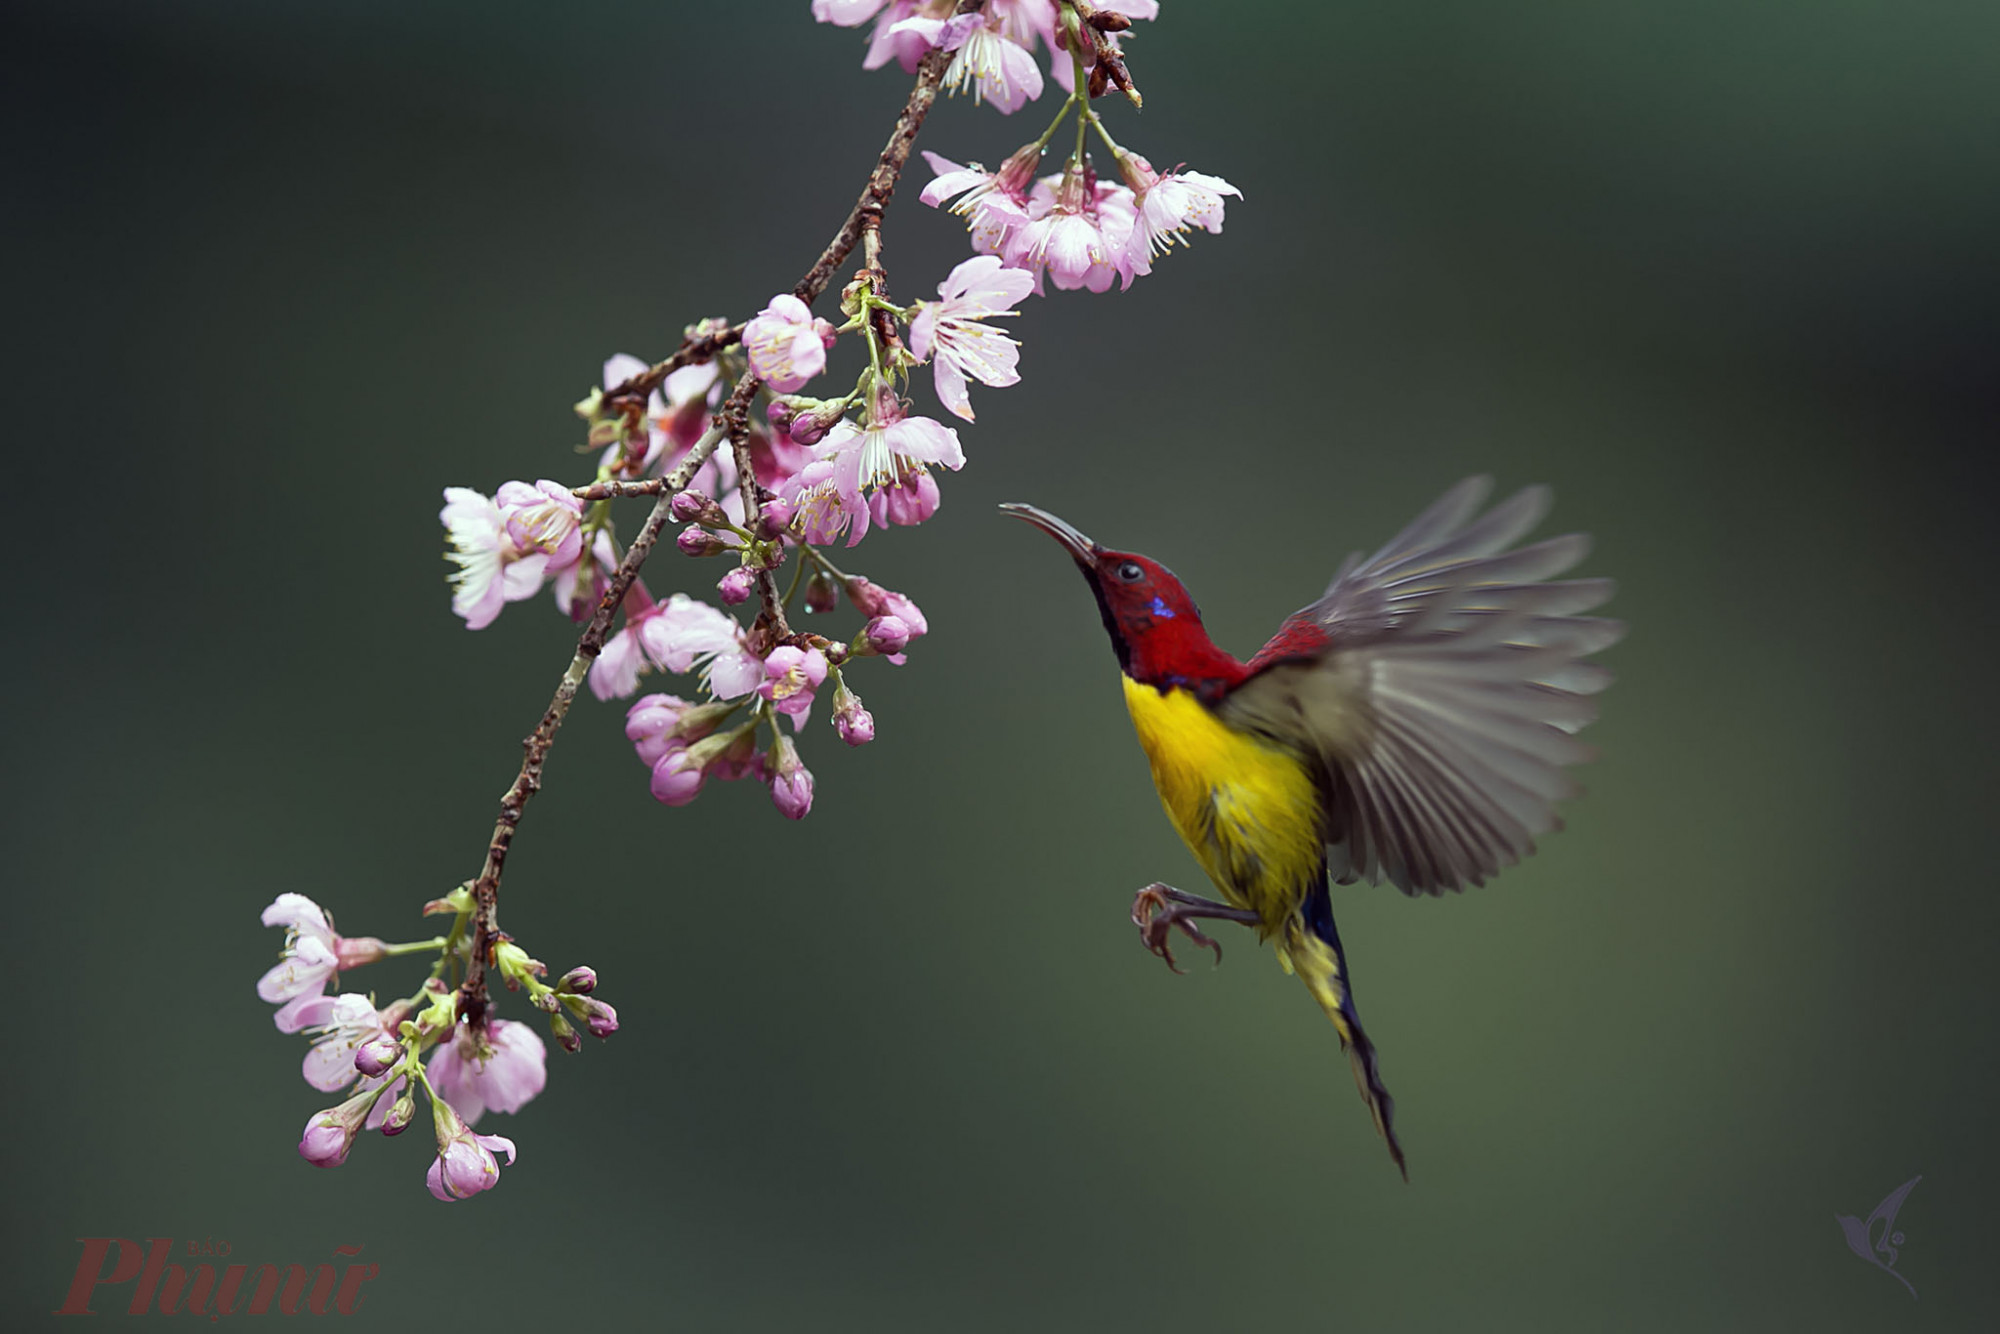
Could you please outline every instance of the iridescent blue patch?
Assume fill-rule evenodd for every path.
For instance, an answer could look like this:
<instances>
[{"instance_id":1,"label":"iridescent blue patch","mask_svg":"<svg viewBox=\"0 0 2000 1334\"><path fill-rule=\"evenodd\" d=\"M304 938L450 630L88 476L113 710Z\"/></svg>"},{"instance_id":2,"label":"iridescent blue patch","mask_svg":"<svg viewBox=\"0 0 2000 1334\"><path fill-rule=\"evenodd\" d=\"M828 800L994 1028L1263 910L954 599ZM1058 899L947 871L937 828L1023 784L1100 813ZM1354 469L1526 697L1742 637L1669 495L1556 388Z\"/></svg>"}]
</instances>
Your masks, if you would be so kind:
<instances>
[{"instance_id":1,"label":"iridescent blue patch","mask_svg":"<svg viewBox=\"0 0 2000 1334\"><path fill-rule=\"evenodd\" d=\"M1156 595L1150 605L1149 610L1155 618L1164 619L1171 619L1175 617L1176 613L1166 605L1162 597Z\"/></svg>"}]
</instances>

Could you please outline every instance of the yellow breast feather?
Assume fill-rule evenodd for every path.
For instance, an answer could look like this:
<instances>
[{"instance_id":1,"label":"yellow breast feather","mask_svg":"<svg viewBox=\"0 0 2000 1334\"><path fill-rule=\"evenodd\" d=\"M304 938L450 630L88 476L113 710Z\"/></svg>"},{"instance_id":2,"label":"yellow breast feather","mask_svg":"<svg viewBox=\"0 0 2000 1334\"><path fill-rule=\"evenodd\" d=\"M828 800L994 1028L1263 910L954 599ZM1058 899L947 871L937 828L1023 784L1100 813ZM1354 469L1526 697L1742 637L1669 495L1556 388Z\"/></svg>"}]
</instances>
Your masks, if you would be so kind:
<instances>
[{"instance_id":1,"label":"yellow breast feather","mask_svg":"<svg viewBox=\"0 0 2000 1334\"><path fill-rule=\"evenodd\" d=\"M1124 678L1124 694L1162 803L1180 835L1228 902L1257 911L1266 933L1280 926L1318 883L1323 860L1322 807L1307 765L1294 753L1224 724L1189 691L1165 691Z\"/></svg>"}]
</instances>

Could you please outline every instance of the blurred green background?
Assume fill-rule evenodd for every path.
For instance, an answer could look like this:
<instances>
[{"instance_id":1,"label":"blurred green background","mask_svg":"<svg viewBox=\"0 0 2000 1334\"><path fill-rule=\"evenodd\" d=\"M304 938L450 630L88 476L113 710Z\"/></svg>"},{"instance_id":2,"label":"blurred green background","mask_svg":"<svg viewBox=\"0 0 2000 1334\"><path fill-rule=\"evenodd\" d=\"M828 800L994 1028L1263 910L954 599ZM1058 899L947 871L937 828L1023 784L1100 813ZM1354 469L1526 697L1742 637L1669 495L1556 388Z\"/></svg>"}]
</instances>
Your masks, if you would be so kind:
<instances>
[{"instance_id":1,"label":"blurred green background","mask_svg":"<svg viewBox=\"0 0 2000 1334\"><path fill-rule=\"evenodd\" d=\"M476 872L496 801L568 652L570 630L539 600L470 635L446 608L438 489L586 472L570 407L614 351L660 356L694 317L746 314L793 281L844 213L908 85L859 68L859 36L811 23L806 0L737 5L65 0L4 15L7 512L23 564L8 592L4 859L14 1019L6 1136L5 1324L50 1324L87 1236L227 1238L238 1259L316 1263L344 1243L383 1265L356 1325L403 1329L473 1315L707 1331L1972 1329L2000 1313L1991 981L1992 463L2000 186L1999 8L1970 3L1197 4L1176 0L1128 46L1147 110L1108 109L1125 143L1239 184L1227 224L1123 295L1053 294L1021 317L1024 384L985 393L938 520L867 541L852 563L922 602L933 626L906 668L857 671L881 739L849 752L819 718L803 742L819 803L795 826L746 784L659 808L608 706L577 707L509 864L503 922L552 967L593 963L625 1029L552 1067L544 1097L486 1125L522 1147L497 1192L447 1208L425 1193L426 1135L364 1140L341 1171L313 1171L293 1151L316 1095L251 987L280 942L256 914L280 890L311 895L353 932L420 937L417 905ZM1439 903L1356 886L1335 900L1412 1165L1405 1187L1372 1132L1324 1017L1241 932L1222 969L1173 978L1132 938L1129 895L1147 880L1200 881L1155 804L1089 596L1059 552L992 506L1031 499L1179 571L1224 645L1246 653L1338 565L1469 471L1556 487L1556 525L1589 529L1631 628L1570 828L1492 887ZM893 291L923 296L966 251L962 230L908 190L887 224ZM1922 1173L1898 1223L1919 1302L1850 1254L1835 1223ZM1009 120L963 101L941 107L922 145L993 163L1046 122L1048 100ZM647 577L701 593L722 570L665 554ZM422 973L409 961L347 976L389 995Z\"/></svg>"}]
</instances>

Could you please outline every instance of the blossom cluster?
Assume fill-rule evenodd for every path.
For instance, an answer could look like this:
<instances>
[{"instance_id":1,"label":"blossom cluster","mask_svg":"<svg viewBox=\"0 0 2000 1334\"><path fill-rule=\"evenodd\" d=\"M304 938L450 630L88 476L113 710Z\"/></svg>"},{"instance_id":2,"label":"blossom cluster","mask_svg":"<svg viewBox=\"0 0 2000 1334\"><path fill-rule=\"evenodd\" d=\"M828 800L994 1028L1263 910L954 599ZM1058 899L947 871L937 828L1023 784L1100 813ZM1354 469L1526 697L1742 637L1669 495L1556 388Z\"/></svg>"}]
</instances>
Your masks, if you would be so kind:
<instances>
[{"instance_id":1,"label":"blossom cluster","mask_svg":"<svg viewBox=\"0 0 2000 1334\"><path fill-rule=\"evenodd\" d=\"M848 680L864 658L902 666L930 626L916 600L835 564L872 533L924 524L941 508L941 479L967 463L959 425L976 421L972 395L1019 384L1022 344L1002 327L1033 294L1128 287L1196 228L1219 233L1230 182L1179 167L1163 173L1113 138L1092 103L1114 92L1140 103L1123 46L1134 22L1157 17L1157 0L990 0L962 15L957 0L812 0L815 18L849 28L872 23L864 64L925 71L904 115L910 119L933 80L1010 115L1045 92L1041 55L1065 100L1043 134L1006 155L998 171L925 153L935 175L920 198L966 219L974 254L953 266L928 298L897 304L881 261L882 209L910 148L882 156L849 228L794 291L779 292L740 324L711 319L689 328L681 351L657 369L622 353L603 363L601 384L578 403L596 473L585 485L510 480L493 492L447 487L442 510L453 612L475 631L547 588L563 617L588 627L506 803L483 878L425 906L453 920L446 935L404 944L338 935L321 907L298 894L280 894L262 919L287 931L282 957L257 985L281 1031L310 1036L302 1072L313 1089L343 1097L308 1121L298 1151L316 1166L340 1165L364 1130L401 1134L428 1099L437 1146L426 1179L437 1199L459 1200L493 1187L513 1140L473 1130L488 1113L516 1113L546 1087L546 1045L532 1024L492 1016L488 977L527 995L566 1051L619 1027L589 968L572 969L551 986L544 968L495 925L498 868L552 737L581 685L600 701L625 700L625 733L659 803L682 807L713 783L754 778L785 818L804 818L816 791L799 742L816 711L848 747L872 741L877 723ZM328 987L350 968L428 950L436 960L420 988L391 1002ZM657 543L689 560L716 560L713 595L651 591L638 573ZM613 504L628 494L655 497L641 535L622 539ZM865 258L824 317L811 307L858 244ZM1074 118L1074 147L1044 168L1052 140ZM851 382L833 370L843 348L858 368ZM837 633L825 619L845 605L853 616ZM917 399L925 366L935 410Z\"/></svg>"},{"instance_id":2,"label":"blossom cluster","mask_svg":"<svg viewBox=\"0 0 2000 1334\"><path fill-rule=\"evenodd\" d=\"M1049 129L990 170L925 153L935 175L920 197L966 218L975 254L953 268L930 298L899 307L888 298L886 275L872 261L842 292L838 327L793 293L778 293L737 331L716 320L689 333L735 333L738 347L664 375L640 403L620 387L645 379L646 363L622 354L603 364L603 387L577 405L601 450L597 482L674 477L675 548L686 556L728 558L711 604L677 591L659 599L638 579L621 596L622 623L590 664L587 683L599 700L632 697L651 672L696 676L694 692L647 694L628 709L626 729L660 802L691 802L709 781L756 777L786 817L809 812L814 787L795 742L820 689L832 682L832 723L849 745L867 742L875 725L843 674L857 657L884 656L899 665L927 622L912 600L837 569L822 547L857 545L873 530L925 523L941 506L940 475L963 468L967 456L952 420L973 422L972 383L998 389L1019 383L1020 343L999 327L1031 293L1129 286L1193 228L1220 231L1230 182L1180 168L1164 173L1114 141L1090 102L1115 87L1137 101L1119 41L1134 21L1157 17L1156 0L993 0L964 15L951 0L813 0L815 18L848 27L874 21L865 63L913 68L933 49L951 53L943 83L1009 113L1043 92L1038 52L1069 96ZM455 564L453 609L474 629L490 624L504 606L552 585L558 606L579 622L595 611L622 556L606 499L587 506L577 492L545 480L505 483L494 496L452 487L442 514ZM792 631L788 614L801 591L806 611L830 611L844 595L865 622L851 638ZM725 385L738 373L754 377L760 414L737 423L741 447L719 448ZM805 392L829 374L829 355L851 334L868 358L852 387ZM912 410L910 373L925 364L944 420ZM1040 171L1050 140L1073 113L1077 145L1054 173ZM1106 144L1116 173L1103 177L1085 147L1091 130ZM724 610L755 600L755 619L746 624ZM777 576L790 561L798 564L782 597Z\"/></svg>"},{"instance_id":3,"label":"blossom cluster","mask_svg":"<svg viewBox=\"0 0 2000 1334\"><path fill-rule=\"evenodd\" d=\"M288 935L280 960L257 984L260 997L279 1006L273 1020L281 1033L305 1033L312 1040L301 1067L306 1082L321 1093L346 1093L340 1103L312 1114L301 1136L298 1153L316 1167L340 1166L364 1129L395 1137L415 1119L417 1090L430 1102L437 1151L426 1173L432 1195L449 1203L497 1185L500 1153L511 1163L517 1150L509 1137L476 1134L471 1128L488 1112L515 1113L546 1087L546 1046L531 1024L494 1018L479 1026L463 1013L462 992L443 981L448 966L465 964L472 899L464 889L430 905L429 911L458 914L450 936L409 946L390 946L375 938L341 938L324 909L303 894L281 893L261 915L265 926L285 926ZM546 969L509 941L495 949L495 965L511 990L526 987L560 1044L571 1052L581 1047L578 1024L602 1039L618 1029L616 1011L593 996L597 975L586 966L570 970L552 987L540 981ZM415 994L378 1009L372 994L325 991L339 973L386 956L434 947L440 950L438 967Z\"/></svg>"}]
</instances>

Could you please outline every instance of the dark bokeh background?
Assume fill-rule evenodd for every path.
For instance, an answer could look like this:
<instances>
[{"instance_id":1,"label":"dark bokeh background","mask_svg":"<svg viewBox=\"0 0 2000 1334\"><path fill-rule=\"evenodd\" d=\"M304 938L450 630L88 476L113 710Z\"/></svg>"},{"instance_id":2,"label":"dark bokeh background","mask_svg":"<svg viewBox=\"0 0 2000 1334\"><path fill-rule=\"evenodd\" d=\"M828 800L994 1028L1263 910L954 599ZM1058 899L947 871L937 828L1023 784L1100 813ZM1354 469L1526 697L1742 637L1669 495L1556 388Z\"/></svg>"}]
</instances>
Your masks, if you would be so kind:
<instances>
[{"instance_id":1,"label":"dark bokeh background","mask_svg":"<svg viewBox=\"0 0 2000 1334\"><path fill-rule=\"evenodd\" d=\"M843 213L907 87L795 1L740 6L71 1L9 6L0 36L10 455L4 835L11 1006L4 1323L48 1322L88 1235L227 1238L239 1259L317 1262L345 1242L384 1265L361 1317L387 1329L480 1313L694 1330L1971 1329L2000 1312L1991 981L1992 471L2000 9L1944 3L1221 4L1178 1L1130 47L1148 109L1109 113L1132 146L1236 181L1228 226L1123 295L1054 295L1022 317L1025 383L986 393L939 520L865 544L855 563L924 603L934 629L906 669L857 672L882 739L850 753L818 721L804 744L821 786L812 818L791 826L748 786L658 808L609 708L579 705L508 868L505 924L550 964L594 963L625 1030L553 1065L549 1091L510 1122L523 1154L494 1194L447 1208L424 1193L425 1135L364 1141L341 1171L314 1172L293 1151L315 1095L250 987L279 942L255 917L277 891L308 893L352 931L418 937L417 905L475 872L498 794L566 656L569 630L538 600L474 636L447 613L438 488L584 471L569 409L611 351L660 355L692 317L745 314L792 281ZM1172 978L1131 938L1129 894L1148 879L1199 880L1156 808L1087 595L1058 553L991 507L1030 498L1177 568L1238 652L1455 478L1554 483L1558 523L1590 528L1631 625L1573 826L1492 888L1440 903L1355 887L1336 901L1413 1164L1406 1188L1375 1140L1323 1017L1246 938L1219 971ZM894 290L921 296L965 250L956 222L903 197L888 224ZM1835 1224L1921 1172L1899 1222L1919 1302L1850 1255ZM990 163L1042 126L1047 101L1010 121L961 101L940 110L923 143ZM403 962L349 977L394 992L421 971ZM654 588L719 575L663 556Z\"/></svg>"}]
</instances>

